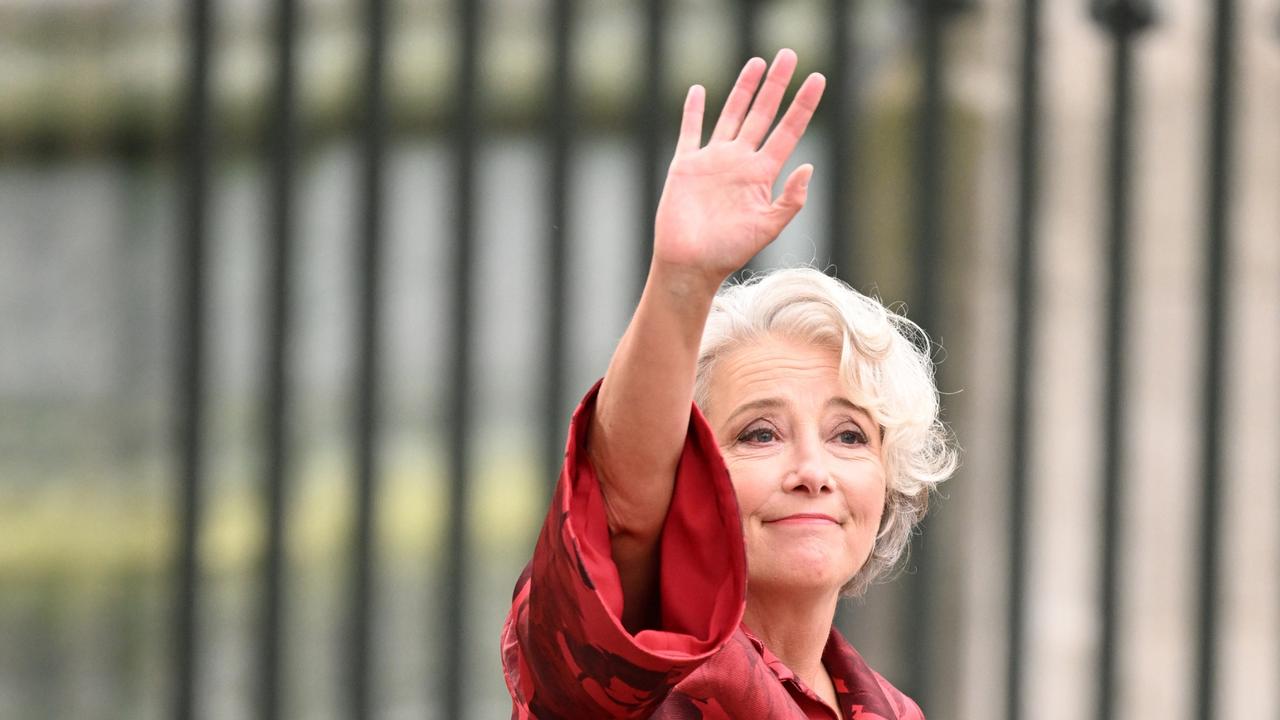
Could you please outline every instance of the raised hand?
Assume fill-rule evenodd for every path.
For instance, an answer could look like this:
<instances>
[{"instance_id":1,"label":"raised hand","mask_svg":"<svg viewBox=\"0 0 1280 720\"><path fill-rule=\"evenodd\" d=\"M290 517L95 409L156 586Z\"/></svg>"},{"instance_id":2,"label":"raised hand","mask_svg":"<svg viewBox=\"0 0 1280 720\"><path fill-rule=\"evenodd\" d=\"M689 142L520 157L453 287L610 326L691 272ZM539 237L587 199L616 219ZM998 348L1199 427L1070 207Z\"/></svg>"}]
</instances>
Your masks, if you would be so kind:
<instances>
[{"instance_id":1,"label":"raised hand","mask_svg":"<svg viewBox=\"0 0 1280 720\"><path fill-rule=\"evenodd\" d=\"M747 62L728 98L707 144L701 145L706 90L695 84L686 98L678 143L657 210L653 261L656 268L693 272L717 286L774 239L803 206L813 168L808 163L799 167L786 179L781 194L774 198L773 188L784 165L807 128L824 89L826 79L816 72L806 78L776 129L769 133L795 69L797 56L790 49L780 50L761 85L766 63L758 57Z\"/></svg>"}]
</instances>

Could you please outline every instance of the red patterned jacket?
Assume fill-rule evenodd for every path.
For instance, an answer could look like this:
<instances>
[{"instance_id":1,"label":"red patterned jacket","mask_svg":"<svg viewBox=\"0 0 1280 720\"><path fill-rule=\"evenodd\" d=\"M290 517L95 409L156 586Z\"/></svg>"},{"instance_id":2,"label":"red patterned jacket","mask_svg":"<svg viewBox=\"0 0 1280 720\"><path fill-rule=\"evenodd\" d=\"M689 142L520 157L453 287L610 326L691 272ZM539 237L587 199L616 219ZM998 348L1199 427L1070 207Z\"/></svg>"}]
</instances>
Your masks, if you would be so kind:
<instances>
[{"instance_id":1,"label":"red patterned jacket","mask_svg":"<svg viewBox=\"0 0 1280 720\"><path fill-rule=\"evenodd\" d=\"M518 582L502 638L504 674L513 702L512 720L621 718L795 720L836 718L835 714L741 623L745 604L745 552L735 495L711 429L699 411L694 408L660 545L660 589L661 629L630 634L621 626L622 590L613 560L601 492L584 448L590 424L598 383L574 412L564 467L532 560ZM833 627L822 658L837 692L841 718L848 720L924 720L916 704L874 672Z\"/></svg>"}]
</instances>

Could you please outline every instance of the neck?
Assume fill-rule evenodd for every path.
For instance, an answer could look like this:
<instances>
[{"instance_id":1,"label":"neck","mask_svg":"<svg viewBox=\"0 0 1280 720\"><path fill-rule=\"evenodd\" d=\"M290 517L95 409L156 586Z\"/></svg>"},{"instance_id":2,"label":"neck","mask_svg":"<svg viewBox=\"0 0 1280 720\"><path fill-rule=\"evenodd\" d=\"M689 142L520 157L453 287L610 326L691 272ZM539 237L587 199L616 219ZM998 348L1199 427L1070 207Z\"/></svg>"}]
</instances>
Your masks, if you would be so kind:
<instances>
[{"instance_id":1,"label":"neck","mask_svg":"<svg viewBox=\"0 0 1280 720\"><path fill-rule=\"evenodd\" d=\"M749 589L744 618L744 622L758 638L810 688L819 688L819 678L823 676L822 655L830 633L838 600L838 591L811 595L798 595L793 592L771 594L767 591L753 592Z\"/></svg>"}]
</instances>

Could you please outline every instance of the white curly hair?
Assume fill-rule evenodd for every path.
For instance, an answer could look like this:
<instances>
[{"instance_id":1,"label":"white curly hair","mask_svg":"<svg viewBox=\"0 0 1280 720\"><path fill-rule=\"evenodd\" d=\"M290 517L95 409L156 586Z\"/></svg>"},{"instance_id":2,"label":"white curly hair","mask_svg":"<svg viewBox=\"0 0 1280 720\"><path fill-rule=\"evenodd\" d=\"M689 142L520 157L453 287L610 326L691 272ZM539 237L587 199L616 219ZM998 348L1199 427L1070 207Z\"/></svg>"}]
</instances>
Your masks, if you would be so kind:
<instances>
[{"instance_id":1,"label":"white curly hair","mask_svg":"<svg viewBox=\"0 0 1280 720\"><path fill-rule=\"evenodd\" d=\"M860 596L877 580L889 574L906 552L912 531L926 514L930 491L953 474L958 464L958 450L946 425L939 419L939 398L934 379L931 341L918 325L885 307L882 303L813 268L790 268L759 274L742 283L727 285L715 297L701 340L695 384L695 402L706 411L711 377L720 358L736 347L771 334L839 349L841 373L856 396L851 399L869 413L880 426L887 483L885 505L874 546L866 562L842 589L843 596Z\"/></svg>"}]
</instances>

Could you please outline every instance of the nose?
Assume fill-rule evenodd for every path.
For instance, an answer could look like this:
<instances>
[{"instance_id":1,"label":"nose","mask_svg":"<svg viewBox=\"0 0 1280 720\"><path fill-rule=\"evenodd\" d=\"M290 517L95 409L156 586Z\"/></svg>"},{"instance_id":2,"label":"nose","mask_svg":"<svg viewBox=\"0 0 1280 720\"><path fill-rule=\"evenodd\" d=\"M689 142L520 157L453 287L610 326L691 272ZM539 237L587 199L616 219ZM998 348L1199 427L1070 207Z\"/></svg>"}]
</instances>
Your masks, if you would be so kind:
<instances>
[{"instance_id":1,"label":"nose","mask_svg":"<svg viewBox=\"0 0 1280 720\"><path fill-rule=\"evenodd\" d=\"M792 447L791 465L784 483L784 490L788 492L803 492L816 495L833 490L831 477L822 448L822 444L817 437L806 437L795 442Z\"/></svg>"}]
</instances>

